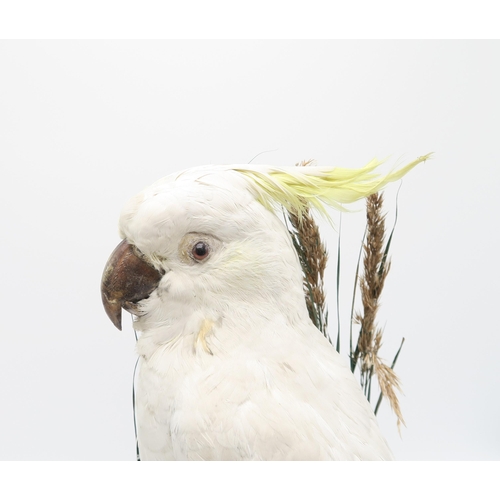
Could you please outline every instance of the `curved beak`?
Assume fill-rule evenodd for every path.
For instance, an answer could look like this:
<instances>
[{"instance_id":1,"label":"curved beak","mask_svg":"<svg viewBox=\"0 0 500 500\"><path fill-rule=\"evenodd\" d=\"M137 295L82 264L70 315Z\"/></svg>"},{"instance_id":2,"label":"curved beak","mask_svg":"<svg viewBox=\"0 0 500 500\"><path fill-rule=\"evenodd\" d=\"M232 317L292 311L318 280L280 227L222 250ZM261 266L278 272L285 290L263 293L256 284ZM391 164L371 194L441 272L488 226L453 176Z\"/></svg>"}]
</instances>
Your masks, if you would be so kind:
<instances>
[{"instance_id":1,"label":"curved beak","mask_svg":"<svg viewBox=\"0 0 500 500\"><path fill-rule=\"evenodd\" d=\"M124 239L115 249L109 258L103 273L101 283L101 295L105 311L115 326L120 330L122 329L121 314L121 308L133 313L137 312L136 304L141 300L147 298L156 288L163 274L161 273L139 256L138 250Z\"/></svg>"}]
</instances>

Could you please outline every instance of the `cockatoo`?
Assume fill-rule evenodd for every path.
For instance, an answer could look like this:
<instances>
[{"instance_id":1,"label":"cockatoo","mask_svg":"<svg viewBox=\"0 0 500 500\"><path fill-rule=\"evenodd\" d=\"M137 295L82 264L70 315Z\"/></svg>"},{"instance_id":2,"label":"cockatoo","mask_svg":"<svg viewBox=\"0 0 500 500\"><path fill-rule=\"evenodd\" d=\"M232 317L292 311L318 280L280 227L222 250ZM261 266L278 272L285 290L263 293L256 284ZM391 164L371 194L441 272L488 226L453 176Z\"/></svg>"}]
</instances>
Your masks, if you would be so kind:
<instances>
[{"instance_id":1,"label":"cockatoo","mask_svg":"<svg viewBox=\"0 0 500 500\"><path fill-rule=\"evenodd\" d=\"M358 170L324 167L283 167L239 165L197 167L165 177L132 198L122 210L119 223L122 240L109 259L103 274L101 289L104 307L115 326L121 329L121 308L133 313L134 328L141 333L136 345L140 361L136 392L137 437L141 460L389 460L394 457L379 429L376 418L347 363L310 320L303 292L301 267L288 231L278 215L281 205L300 214L308 206L325 213L327 205L335 207L368 196L401 177L428 155L384 176L376 174L377 160Z\"/></svg>"}]
</instances>

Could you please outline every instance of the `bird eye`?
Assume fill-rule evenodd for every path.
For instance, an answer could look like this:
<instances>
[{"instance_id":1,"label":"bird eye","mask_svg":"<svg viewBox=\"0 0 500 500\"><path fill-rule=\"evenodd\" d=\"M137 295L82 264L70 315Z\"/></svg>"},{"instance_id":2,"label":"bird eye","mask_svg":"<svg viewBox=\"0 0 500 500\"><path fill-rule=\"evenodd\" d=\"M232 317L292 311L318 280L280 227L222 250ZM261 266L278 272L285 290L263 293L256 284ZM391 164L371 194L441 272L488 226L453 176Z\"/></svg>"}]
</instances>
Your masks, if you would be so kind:
<instances>
[{"instance_id":1,"label":"bird eye","mask_svg":"<svg viewBox=\"0 0 500 500\"><path fill-rule=\"evenodd\" d=\"M199 241L195 244L192 249L192 254L193 258L199 261L203 260L207 257L209 253L209 249L208 245L204 242Z\"/></svg>"}]
</instances>

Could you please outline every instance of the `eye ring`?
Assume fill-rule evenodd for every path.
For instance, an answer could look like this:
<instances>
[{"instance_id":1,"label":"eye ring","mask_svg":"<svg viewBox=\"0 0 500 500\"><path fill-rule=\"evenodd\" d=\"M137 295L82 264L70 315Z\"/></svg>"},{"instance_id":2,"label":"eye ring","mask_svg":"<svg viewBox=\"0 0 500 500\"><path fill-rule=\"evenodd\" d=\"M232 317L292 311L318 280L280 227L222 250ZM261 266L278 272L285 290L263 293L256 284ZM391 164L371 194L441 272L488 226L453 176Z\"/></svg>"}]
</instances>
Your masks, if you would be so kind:
<instances>
[{"instance_id":1,"label":"eye ring","mask_svg":"<svg viewBox=\"0 0 500 500\"><path fill-rule=\"evenodd\" d=\"M209 254L210 249L208 244L203 241L199 241L193 245L191 252L193 258L197 261L201 261L207 258Z\"/></svg>"}]
</instances>

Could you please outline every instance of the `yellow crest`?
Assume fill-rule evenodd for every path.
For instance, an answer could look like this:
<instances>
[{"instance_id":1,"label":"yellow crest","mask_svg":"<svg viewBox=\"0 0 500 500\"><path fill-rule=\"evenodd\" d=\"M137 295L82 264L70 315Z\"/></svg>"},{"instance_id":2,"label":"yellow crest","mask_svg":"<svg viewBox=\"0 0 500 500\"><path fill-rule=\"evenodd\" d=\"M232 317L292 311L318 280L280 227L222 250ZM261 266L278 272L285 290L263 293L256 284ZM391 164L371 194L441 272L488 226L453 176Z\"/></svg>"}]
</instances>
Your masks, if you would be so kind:
<instances>
[{"instance_id":1,"label":"yellow crest","mask_svg":"<svg viewBox=\"0 0 500 500\"><path fill-rule=\"evenodd\" d=\"M288 210L301 215L307 207L313 207L328 218L326 206L330 206L344 211L342 204L349 203L359 200L379 191L389 183L400 179L415 166L431 157L432 153L418 158L404 167L384 175L374 171L384 162L374 159L364 167L357 169L349 169L337 167L325 167L307 166L298 168L294 167L283 167L261 166L254 168L244 168L239 166L234 169L249 178L257 192L257 200L270 210L278 205L282 205Z\"/></svg>"}]
</instances>

